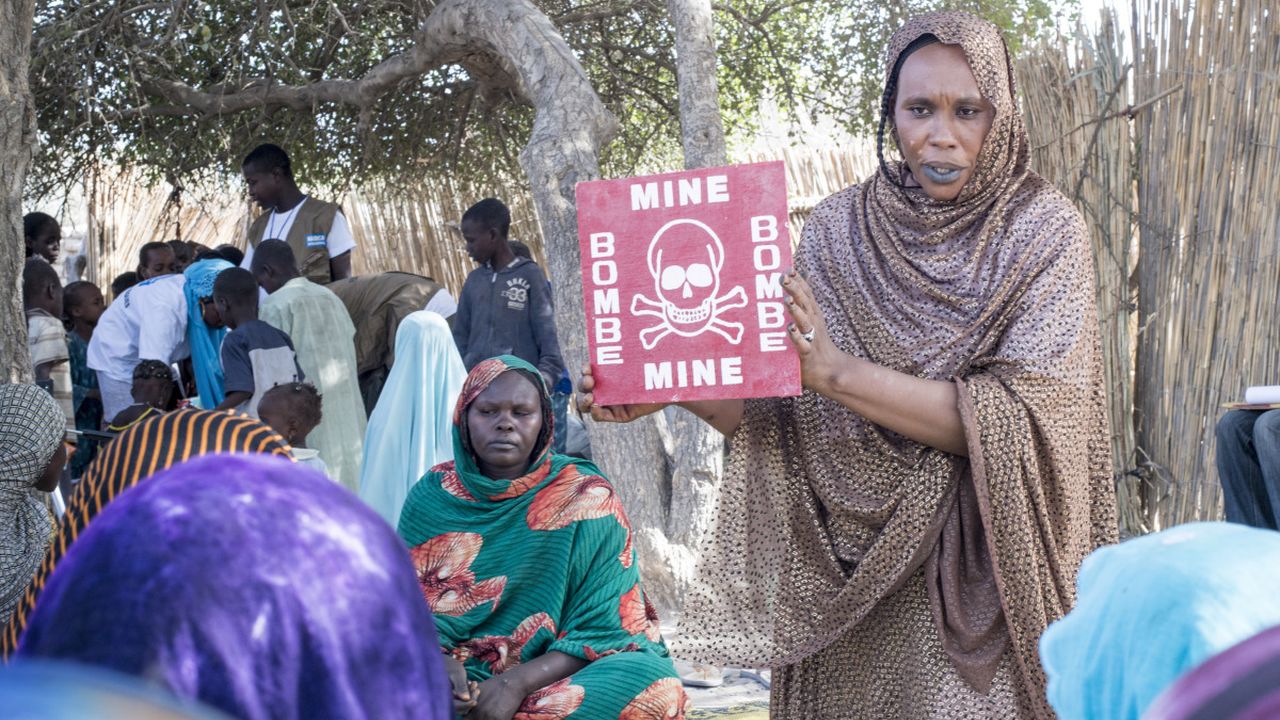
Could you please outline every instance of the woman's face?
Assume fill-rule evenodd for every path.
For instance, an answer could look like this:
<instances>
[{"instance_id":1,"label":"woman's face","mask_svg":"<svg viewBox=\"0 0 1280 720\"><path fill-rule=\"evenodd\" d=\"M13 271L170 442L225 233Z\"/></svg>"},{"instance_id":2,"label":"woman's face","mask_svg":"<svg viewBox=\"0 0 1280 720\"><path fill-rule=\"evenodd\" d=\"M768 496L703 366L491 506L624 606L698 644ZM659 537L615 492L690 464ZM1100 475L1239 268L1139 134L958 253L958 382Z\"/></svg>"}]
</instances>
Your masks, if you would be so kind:
<instances>
[{"instance_id":1,"label":"woman's face","mask_svg":"<svg viewBox=\"0 0 1280 720\"><path fill-rule=\"evenodd\" d=\"M900 69L894 107L894 123L897 129L899 144L911 173L928 195L936 200L949 201L956 199L966 182L972 177L978 156L995 116L994 107L982 96L961 46L936 43L920 48L909 56Z\"/></svg>"},{"instance_id":2,"label":"woman's face","mask_svg":"<svg viewBox=\"0 0 1280 720\"><path fill-rule=\"evenodd\" d=\"M212 329L218 329L224 327L224 321L215 302L213 297L199 298L201 310L201 316L206 326Z\"/></svg>"},{"instance_id":3,"label":"woman's face","mask_svg":"<svg viewBox=\"0 0 1280 720\"><path fill-rule=\"evenodd\" d=\"M530 381L517 372L506 372L497 377L469 406L466 419L471 444L482 473L493 479L512 479L522 476L527 469L543 424L540 393Z\"/></svg>"}]
</instances>

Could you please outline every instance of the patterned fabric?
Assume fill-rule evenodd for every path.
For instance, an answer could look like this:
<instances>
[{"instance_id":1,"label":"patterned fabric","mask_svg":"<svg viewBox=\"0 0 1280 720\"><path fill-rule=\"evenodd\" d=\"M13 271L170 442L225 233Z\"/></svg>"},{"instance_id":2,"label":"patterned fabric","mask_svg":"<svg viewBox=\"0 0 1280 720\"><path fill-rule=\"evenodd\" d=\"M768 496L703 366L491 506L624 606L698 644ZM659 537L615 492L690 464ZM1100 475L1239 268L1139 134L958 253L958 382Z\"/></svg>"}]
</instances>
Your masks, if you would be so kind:
<instances>
[{"instance_id":1,"label":"patterned fabric","mask_svg":"<svg viewBox=\"0 0 1280 720\"><path fill-rule=\"evenodd\" d=\"M204 322L200 299L212 297L214 281L221 271L234 266L225 260L208 259L194 263L184 271L185 283L184 288L188 316L186 333L197 387L202 408L211 409L217 407L224 399L223 374L219 353L221 343L227 332L227 328L211 329Z\"/></svg>"},{"instance_id":2,"label":"patterned fabric","mask_svg":"<svg viewBox=\"0 0 1280 720\"><path fill-rule=\"evenodd\" d=\"M964 49L979 88L996 112L973 175L954 202L937 201L905 182L906 164L886 161L875 176L820 203L806 224L796 263L813 288L833 341L842 351L905 374L955 383L970 457L958 457L904 438L811 391L797 398L748 401L729 455L714 528L704 544L698 581L687 597L678 653L711 661L774 666L773 713L778 717L1050 717L1036 645L1042 631L1073 603L1076 570L1087 552L1117 536L1090 246L1082 221L1070 202L1027 168L1028 149L1003 40L995 26L963 13L932 13L913 19L892 38L885 62L891 69L905 48L926 33Z\"/></svg>"},{"instance_id":3,"label":"patterned fabric","mask_svg":"<svg viewBox=\"0 0 1280 720\"><path fill-rule=\"evenodd\" d=\"M99 389L96 372L87 366L88 343L74 332L67 332L67 341L75 418L75 425L78 430L100 431L103 427L103 405L101 399L87 397L88 393ZM100 444L95 440L80 436L77 442L76 450L69 464L72 478L79 478L97 454Z\"/></svg>"},{"instance_id":4,"label":"patterned fabric","mask_svg":"<svg viewBox=\"0 0 1280 720\"><path fill-rule=\"evenodd\" d=\"M453 458L451 419L466 373L446 321L435 312L419 311L404 318L396 334L395 361L382 394L369 420L364 443L364 459L361 469L360 497L394 527L398 522L401 509L412 486L434 467Z\"/></svg>"},{"instance_id":5,"label":"patterned fabric","mask_svg":"<svg viewBox=\"0 0 1280 720\"><path fill-rule=\"evenodd\" d=\"M88 527L52 576L19 647L18 660L39 658L82 663L142 678L236 718L249 720L396 719L447 720L451 702L431 616L421 597L407 553L392 530L353 496L315 473L283 459L258 456L201 457L162 472L113 502Z\"/></svg>"},{"instance_id":6,"label":"patterned fabric","mask_svg":"<svg viewBox=\"0 0 1280 720\"><path fill-rule=\"evenodd\" d=\"M1079 573L1079 600L1072 612L1045 631L1039 647L1049 680L1046 694L1060 720L1139 720L1154 700L1181 676L1216 654L1280 622L1280 533L1232 523L1208 522L1186 524L1099 549L1086 559Z\"/></svg>"},{"instance_id":7,"label":"patterned fabric","mask_svg":"<svg viewBox=\"0 0 1280 720\"><path fill-rule=\"evenodd\" d=\"M1263 720L1280 716L1280 626L1262 632L1214 656L1181 678L1153 704L1144 717L1148 720Z\"/></svg>"},{"instance_id":8,"label":"patterned fabric","mask_svg":"<svg viewBox=\"0 0 1280 720\"><path fill-rule=\"evenodd\" d=\"M46 582L71 545L103 507L126 490L164 469L193 457L217 453L258 453L288 457L290 447L272 429L253 419L228 413L196 410L178 410L131 427L106 446L91 465L67 501L67 510L36 574L27 585L19 604L0 636L0 655L6 658L12 653Z\"/></svg>"},{"instance_id":9,"label":"patterned fabric","mask_svg":"<svg viewBox=\"0 0 1280 720\"><path fill-rule=\"evenodd\" d=\"M648 719L682 717L688 703L660 635L658 620L641 587L629 522L614 489L595 467L585 461L551 454L550 399L536 367L506 355L477 364L466 380L455 410L454 461L436 467L413 487L401 515L399 533L409 546L424 597L434 612L441 648L463 662L471 679L479 682L549 652L560 652L590 661L582 670L527 697L516 720L550 720L567 717ZM481 475L465 429L466 409L499 375L517 371L540 389L544 423L528 474L513 480L496 480Z\"/></svg>"},{"instance_id":10,"label":"patterned fabric","mask_svg":"<svg viewBox=\"0 0 1280 720\"><path fill-rule=\"evenodd\" d=\"M0 384L0 622L7 622L31 576L36 570L52 531L49 514L33 488L51 461L63 436L65 424L60 408L44 390L32 385Z\"/></svg>"},{"instance_id":11,"label":"patterned fabric","mask_svg":"<svg viewBox=\"0 0 1280 720\"><path fill-rule=\"evenodd\" d=\"M61 321L43 310L33 309L26 312L28 327L28 346L33 367L48 363L54 363L50 371L50 379L53 385L53 396L63 413L65 420L64 427L69 430L75 430L75 418L66 331Z\"/></svg>"}]
</instances>

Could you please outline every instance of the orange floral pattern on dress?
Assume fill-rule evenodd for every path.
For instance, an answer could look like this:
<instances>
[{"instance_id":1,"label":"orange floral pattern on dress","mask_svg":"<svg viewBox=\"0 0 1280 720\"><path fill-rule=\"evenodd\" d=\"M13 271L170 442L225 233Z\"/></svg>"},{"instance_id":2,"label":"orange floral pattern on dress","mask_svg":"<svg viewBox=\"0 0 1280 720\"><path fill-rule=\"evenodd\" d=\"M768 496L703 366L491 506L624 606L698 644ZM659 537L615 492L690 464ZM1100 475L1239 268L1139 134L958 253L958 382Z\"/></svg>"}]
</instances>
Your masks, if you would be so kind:
<instances>
[{"instance_id":1,"label":"orange floral pattern on dress","mask_svg":"<svg viewBox=\"0 0 1280 720\"><path fill-rule=\"evenodd\" d=\"M520 664L524 648L540 630L545 629L555 633L555 623L546 612L539 612L527 618L519 624L511 636L486 636L464 641L459 647L460 652L454 655L461 661L474 658L489 665L491 672L496 675Z\"/></svg>"},{"instance_id":2,"label":"orange floral pattern on dress","mask_svg":"<svg viewBox=\"0 0 1280 720\"><path fill-rule=\"evenodd\" d=\"M621 596L619 607L619 613L623 629L632 635L643 634L651 641L656 643L661 640L660 622L655 608L649 601L638 582L631 590Z\"/></svg>"},{"instance_id":3,"label":"orange floral pattern on dress","mask_svg":"<svg viewBox=\"0 0 1280 720\"><path fill-rule=\"evenodd\" d=\"M525 698L512 720L561 720L577 710L583 701L585 692L583 687L571 684L572 676L559 681L536 691Z\"/></svg>"},{"instance_id":4,"label":"orange floral pattern on dress","mask_svg":"<svg viewBox=\"0 0 1280 720\"><path fill-rule=\"evenodd\" d=\"M690 699L683 689L679 679L667 677L657 680L630 702L619 714L618 720L684 720L691 706Z\"/></svg>"},{"instance_id":5,"label":"orange floral pattern on dress","mask_svg":"<svg viewBox=\"0 0 1280 720\"><path fill-rule=\"evenodd\" d=\"M632 528L614 488L602 476L582 474L573 464L564 468L550 483L536 494L527 512L527 525L534 530L554 530L563 528L579 521L614 516L626 532L626 543L618 559L624 567L631 567L634 561L632 547Z\"/></svg>"},{"instance_id":6,"label":"orange floral pattern on dress","mask_svg":"<svg viewBox=\"0 0 1280 720\"><path fill-rule=\"evenodd\" d=\"M478 555L483 544L483 537L475 533L452 532L436 536L409 550L425 598L434 613L447 616L460 616L485 603L492 602L495 610L508 581L504 575L477 582L470 567Z\"/></svg>"},{"instance_id":7,"label":"orange floral pattern on dress","mask_svg":"<svg viewBox=\"0 0 1280 720\"><path fill-rule=\"evenodd\" d=\"M491 501L499 501L519 497L532 488L543 482L549 474L551 469L550 455L546 460L530 474L512 480L506 491L489 497Z\"/></svg>"},{"instance_id":8,"label":"orange floral pattern on dress","mask_svg":"<svg viewBox=\"0 0 1280 720\"><path fill-rule=\"evenodd\" d=\"M460 499L471 502L475 502L476 498L465 486L462 482L457 472L451 467L442 474L441 481L441 485L444 490L451 495Z\"/></svg>"}]
</instances>

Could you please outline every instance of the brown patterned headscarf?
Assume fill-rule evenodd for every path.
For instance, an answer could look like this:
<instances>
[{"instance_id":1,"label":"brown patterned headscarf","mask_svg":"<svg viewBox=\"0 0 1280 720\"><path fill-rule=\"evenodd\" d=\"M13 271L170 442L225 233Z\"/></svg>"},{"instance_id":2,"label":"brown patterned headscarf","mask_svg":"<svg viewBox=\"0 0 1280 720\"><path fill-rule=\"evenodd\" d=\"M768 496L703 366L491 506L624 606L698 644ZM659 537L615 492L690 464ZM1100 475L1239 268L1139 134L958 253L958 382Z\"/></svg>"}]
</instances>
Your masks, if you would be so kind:
<instances>
[{"instance_id":1,"label":"brown patterned headscarf","mask_svg":"<svg viewBox=\"0 0 1280 720\"><path fill-rule=\"evenodd\" d=\"M1076 572L1086 553L1117 535L1090 246L1080 216L1066 199L1028 168L1028 139L1017 107L1008 51L996 26L964 13L944 12L918 16L893 36L885 62L892 75L904 50L924 34L963 49L982 95L996 110L971 178L954 201L934 200L912 182L904 162L885 159L877 175L820 203L805 226L796 265L812 287L834 343L844 352L909 375L955 383L970 456L966 459L933 449L878 426L832 400L808 391L798 398L749 401L731 445L715 526L703 548L698 583L687 598L678 651L713 661L784 667L822 652L922 571L935 621L911 632L935 632L960 677L985 693L1004 655L1012 653L1023 692L1041 714L1049 715L1036 647L1039 636L1073 602ZM883 128L891 126L893 77L887 77ZM848 667L830 669L859 682Z\"/></svg>"}]
</instances>

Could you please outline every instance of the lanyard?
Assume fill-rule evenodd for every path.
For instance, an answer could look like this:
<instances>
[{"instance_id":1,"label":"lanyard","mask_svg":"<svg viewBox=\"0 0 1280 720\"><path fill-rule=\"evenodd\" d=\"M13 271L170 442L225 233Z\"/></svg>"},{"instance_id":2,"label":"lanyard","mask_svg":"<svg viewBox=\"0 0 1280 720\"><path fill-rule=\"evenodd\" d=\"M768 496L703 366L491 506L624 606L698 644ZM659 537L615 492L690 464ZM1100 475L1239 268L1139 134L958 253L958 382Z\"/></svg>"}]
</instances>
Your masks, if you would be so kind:
<instances>
[{"instance_id":1,"label":"lanyard","mask_svg":"<svg viewBox=\"0 0 1280 720\"><path fill-rule=\"evenodd\" d=\"M308 196L303 196L299 203L285 215L281 225L281 229L289 227L292 219L297 213L306 200ZM274 234L275 222L278 213L273 210L269 220L266 236L262 239L273 239L286 240L283 238L279 238Z\"/></svg>"}]
</instances>

